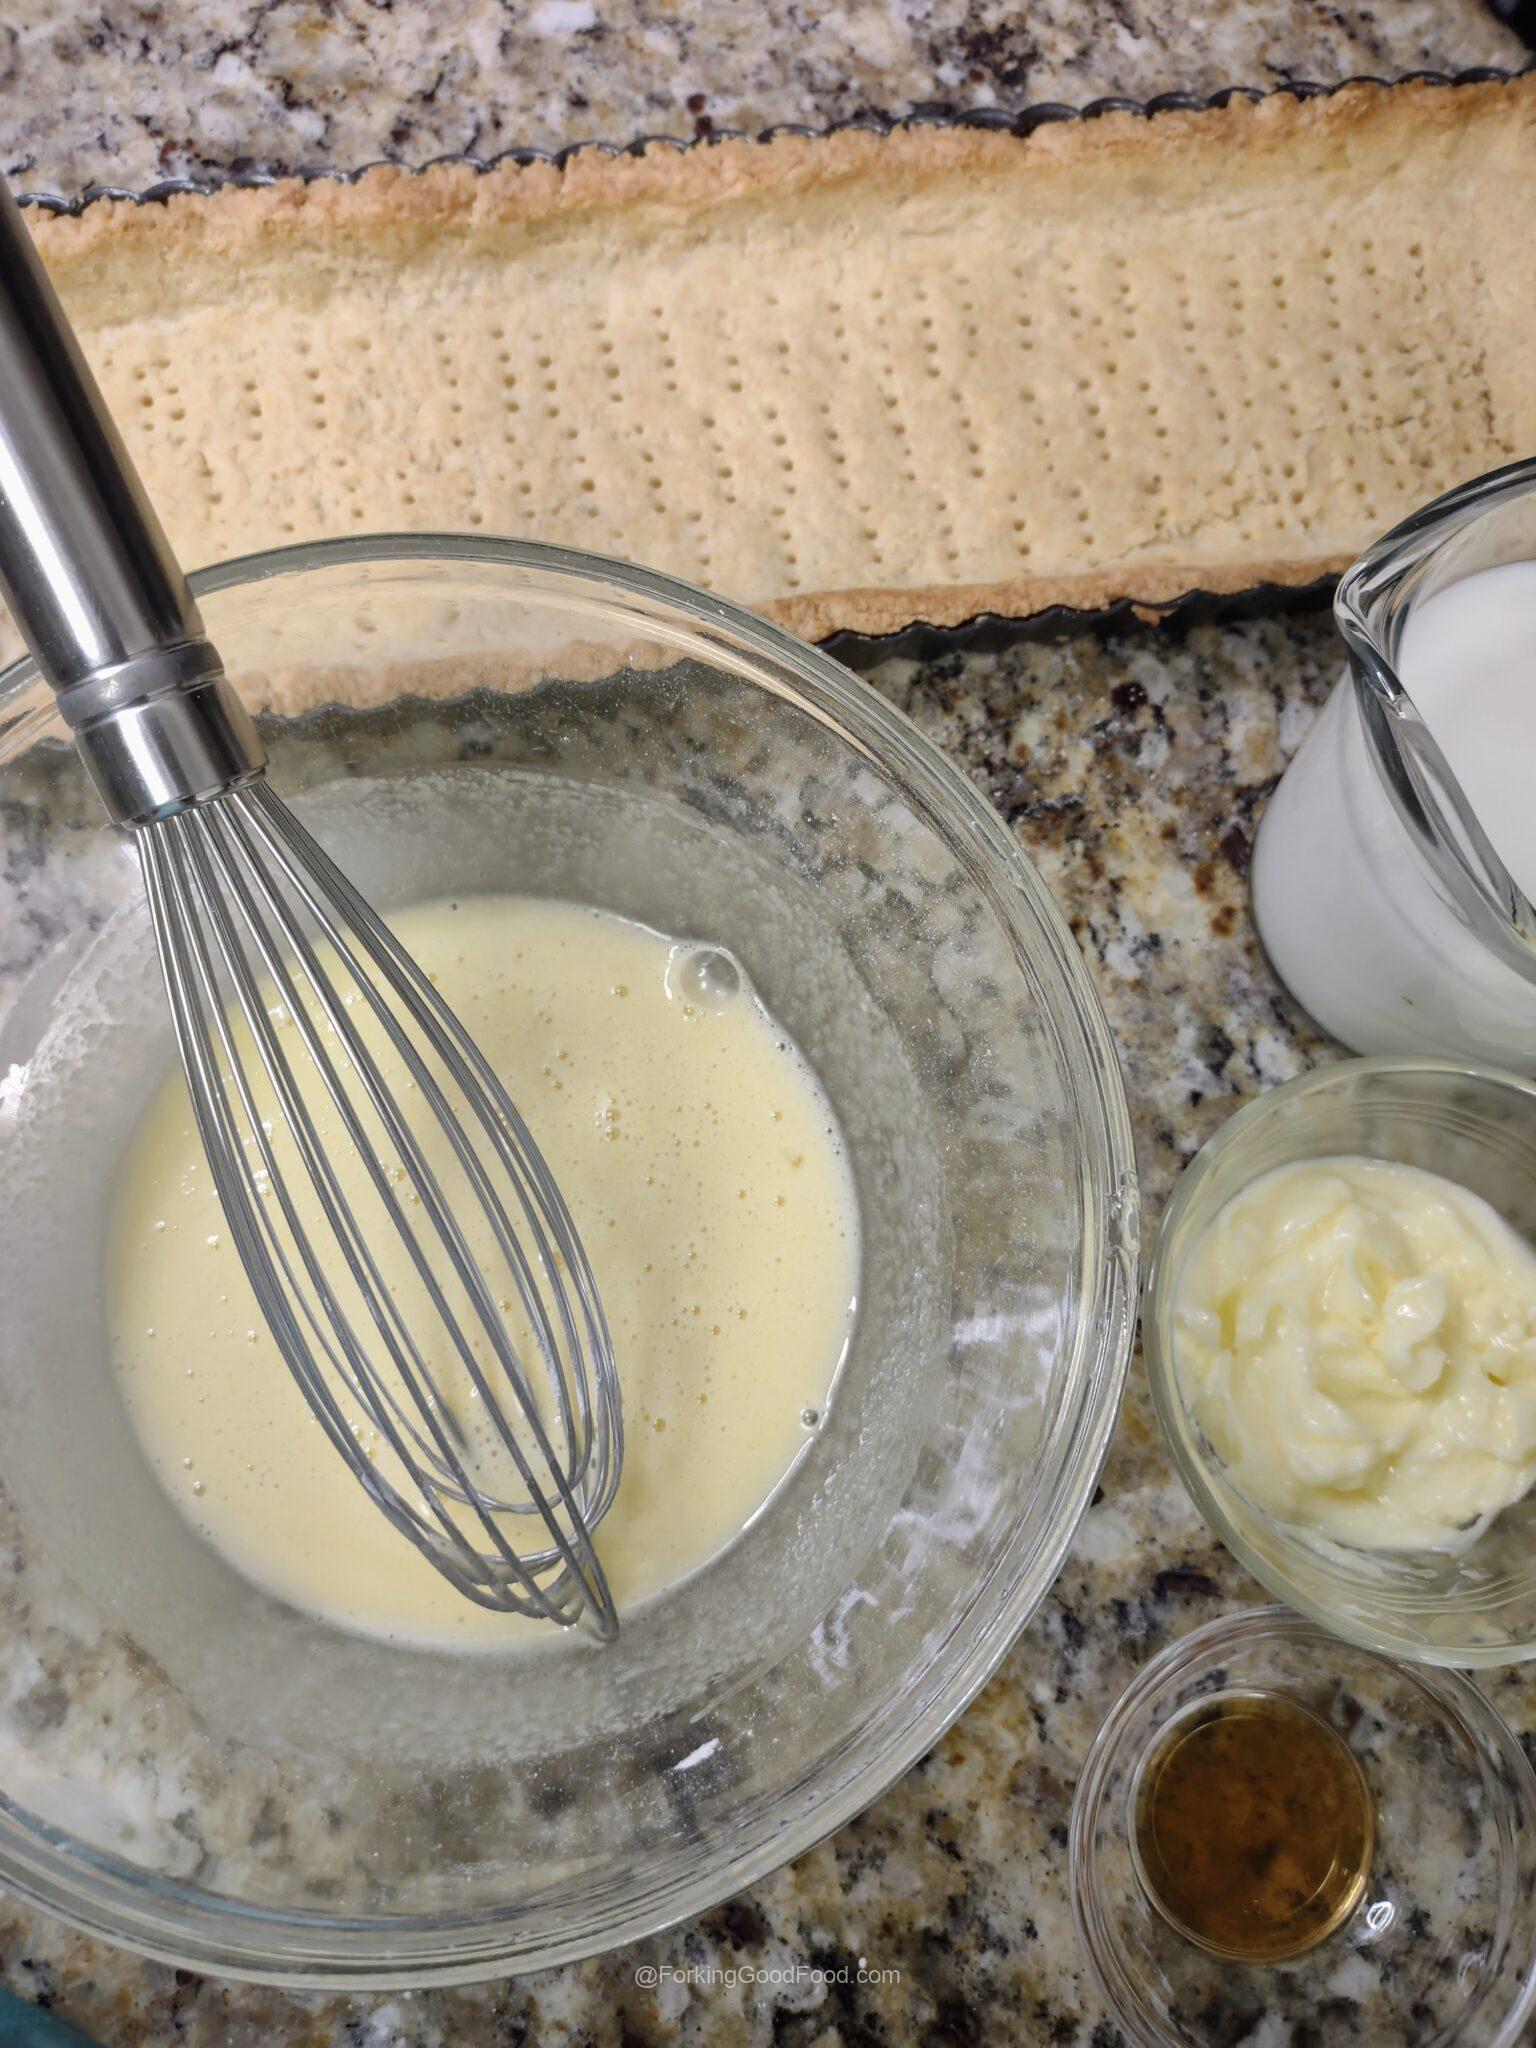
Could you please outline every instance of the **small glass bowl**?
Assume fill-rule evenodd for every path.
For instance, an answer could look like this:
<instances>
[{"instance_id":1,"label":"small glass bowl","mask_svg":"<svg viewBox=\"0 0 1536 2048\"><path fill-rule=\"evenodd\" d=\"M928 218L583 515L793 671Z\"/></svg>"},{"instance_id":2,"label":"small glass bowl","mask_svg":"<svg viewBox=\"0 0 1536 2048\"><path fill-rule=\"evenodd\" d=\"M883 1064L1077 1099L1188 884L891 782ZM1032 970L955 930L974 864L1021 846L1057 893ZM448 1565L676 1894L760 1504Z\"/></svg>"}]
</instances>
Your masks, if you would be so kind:
<instances>
[{"instance_id":1,"label":"small glass bowl","mask_svg":"<svg viewBox=\"0 0 1536 2048\"><path fill-rule=\"evenodd\" d=\"M1439 1173L1485 1198L1516 1230L1536 1243L1536 1084L1515 1075L1444 1060L1382 1056L1338 1061L1271 1090L1229 1118L1186 1169L1164 1214L1146 1281L1141 1325L1153 1401L1179 1472L1196 1505L1218 1536L1269 1592L1354 1643L1417 1661L1460 1666L1500 1666L1536 1657L1536 1491L1507 1509L1463 1553L1385 1552L1346 1545L1268 1512L1236 1487L1186 1405L1176 1368L1173 1306L1184 1261L1222 1207L1261 1174L1298 1160L1352 1154L1397 1161Z\"/></svg>"},{"instance_id":2,"label":"small glass bowl","mask_svg":"<svg viewBox=\"0 0 1536 2048\"><path fill-rule=\"evenodd\" d=\"M1407 1666L1334 1639L1298 1615L1273 1607L1220 1618L1171 1646L1136 1675L1099 1730L1080 1779L1072 1813L1069 1857L1076 1929L1101 1991L1132 2048L1225 2048L1236 2042L1344 2042L1366 2048L1514 2048L1536 2012L1536 1778L1513 1734L1470 1681L1454 1673ZM1137 1874L1132 1828L1139 1769L1169 1723L1195 1700L1233 1689L1279 1693L1316 1713L1342 1738L1362 1773L1375 1808L1375 1840L1364 1893L1339 1928L1311 1949L1280 1962L1250 1964L1203 1949L1175 1930L1150 1900Z\"/></svg>"}]
</instances>

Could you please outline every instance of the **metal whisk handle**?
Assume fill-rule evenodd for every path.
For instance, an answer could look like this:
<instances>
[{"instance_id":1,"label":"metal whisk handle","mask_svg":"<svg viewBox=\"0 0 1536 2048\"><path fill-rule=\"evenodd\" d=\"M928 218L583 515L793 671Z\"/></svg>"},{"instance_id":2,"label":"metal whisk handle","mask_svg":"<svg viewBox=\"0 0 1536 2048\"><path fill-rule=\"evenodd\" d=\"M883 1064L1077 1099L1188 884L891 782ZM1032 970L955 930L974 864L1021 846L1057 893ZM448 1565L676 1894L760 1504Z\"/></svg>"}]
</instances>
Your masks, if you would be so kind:
<instances>
[{"instance_id":1,"label":"metal whisk handle","mask_svg":"<svg viewBox=\"0 0 1536 2048\"><path fill-rule=\"evenodd\" d=\"M118 822L139 825L224 793L262 772L266 756L245 707L229 682L178 565L66 320L16 204L0 178L0 591L48 681L107 809Z\"/></svg>"}]
</instances>

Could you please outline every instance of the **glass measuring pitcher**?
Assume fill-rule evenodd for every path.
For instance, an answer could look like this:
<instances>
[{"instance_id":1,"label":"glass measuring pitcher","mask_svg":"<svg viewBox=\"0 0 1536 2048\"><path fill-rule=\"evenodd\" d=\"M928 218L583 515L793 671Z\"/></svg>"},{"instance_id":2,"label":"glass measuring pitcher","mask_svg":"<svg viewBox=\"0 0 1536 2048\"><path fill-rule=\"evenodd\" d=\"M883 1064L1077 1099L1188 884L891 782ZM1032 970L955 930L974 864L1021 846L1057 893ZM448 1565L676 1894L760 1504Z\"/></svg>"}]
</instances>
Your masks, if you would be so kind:
<instances>
[{"instance_id":1,"label":"glass measuring pitcher","mask_svg":"<svg viewBox=\"0 0 1536 2048\"><path fill-rule=\"evenodd\" d=\"M1417 1051L1472 1057L1536 1074L1536 912L1493 843L1398 674L1399 652L1413 612L1447 587L1483 570L1536 559L1536 465L1536 459L1511 464L1448 493L1387 534L1345 574L1335 599L1335 615L1350 658L1346 669L1269 802L1255 842L1251 887L1256 924L1272 964L1293 995L1329 1033L1359 1052ZM1536 807L1536 762L1531 761L1531 803Z\"/></svg>"}]
</instances>

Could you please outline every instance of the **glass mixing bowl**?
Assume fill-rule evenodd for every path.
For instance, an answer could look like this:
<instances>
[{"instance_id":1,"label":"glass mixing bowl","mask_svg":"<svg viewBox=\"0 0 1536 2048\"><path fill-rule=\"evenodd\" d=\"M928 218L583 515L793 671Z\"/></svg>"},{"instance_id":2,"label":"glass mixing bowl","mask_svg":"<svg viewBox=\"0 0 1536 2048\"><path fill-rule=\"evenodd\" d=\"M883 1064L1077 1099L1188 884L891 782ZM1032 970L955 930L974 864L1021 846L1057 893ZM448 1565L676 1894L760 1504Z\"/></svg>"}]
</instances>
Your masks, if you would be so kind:
<instances>
[{"instance_id":1,"label":"glass mixing bowl","mask_svg":"<svg viewBox=\"0 0 1536 2048\"><path fill-rule=\"evenodd\" d=\"M832 661L745 612L664 578L565 551L484 539L362 538L253 556L194 578L208 626L234 673L266 705L274 780L379 905L498 889L573 898L731 949L819 1072L849 1141L865 1247L855 1334L825 1417L783 1488L726 1554L628 1620L614 1648L563 1635L510 1658L426 1653L348 1635L273 1602L199 1541L156 1484L134 1440L110 1370L100 1272L115 1160L171 1051L132 848L106 830L42 685L24 664L0 681L0 831L8 893L0 934L0 1515L0 1882L89 1930L186 1966L298 1984L416 1985L546 1965L645 1934L735 1891L848 1819L936 1741L1050 1587L1093 1485L1117 1406L1133 1328L1137 1226L1132 1144L1111 1038L1070 934L996 814L914 729Z\"/></svg>"}]
</instances>

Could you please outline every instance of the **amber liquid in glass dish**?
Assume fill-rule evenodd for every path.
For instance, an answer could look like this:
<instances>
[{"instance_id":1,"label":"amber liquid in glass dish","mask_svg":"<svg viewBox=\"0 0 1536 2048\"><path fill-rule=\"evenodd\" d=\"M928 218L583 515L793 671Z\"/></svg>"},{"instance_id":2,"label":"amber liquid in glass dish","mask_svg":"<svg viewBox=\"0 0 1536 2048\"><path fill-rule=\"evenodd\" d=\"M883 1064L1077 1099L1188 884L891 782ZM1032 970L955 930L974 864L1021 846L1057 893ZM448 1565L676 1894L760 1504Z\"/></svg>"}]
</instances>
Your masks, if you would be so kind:
<instances>
[{"instance_id":1,"label":"amber liquid in glass dish","mask_svg":"<svg viewBox=\"0 0 1536 2048\"><path fill-rule=\"evenodd\" d=\"M1325 1940L1349 1918L1364 1894L1373 1845L1374 1817L1370 1794L1351 1751L1328 1722L1294 1699L1280 1693L1231 1691L1199 1700L1175 1717L1146 1755L1132 1793L1132 1842L1138 1875L1150 1902L1179 1933L1207 1950L1247 1962L1273 1962L1299 1954Z\"/></svg>"}]
</instances>

